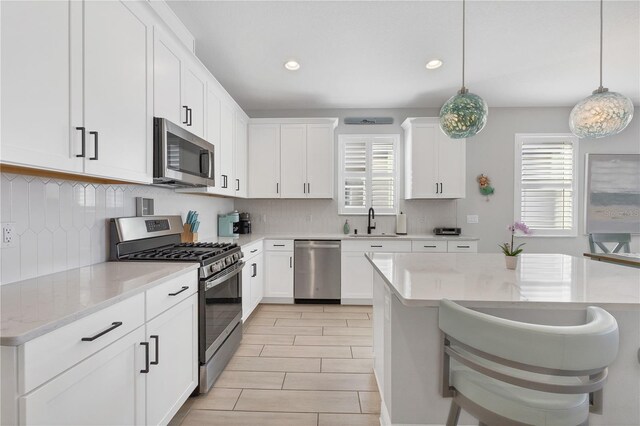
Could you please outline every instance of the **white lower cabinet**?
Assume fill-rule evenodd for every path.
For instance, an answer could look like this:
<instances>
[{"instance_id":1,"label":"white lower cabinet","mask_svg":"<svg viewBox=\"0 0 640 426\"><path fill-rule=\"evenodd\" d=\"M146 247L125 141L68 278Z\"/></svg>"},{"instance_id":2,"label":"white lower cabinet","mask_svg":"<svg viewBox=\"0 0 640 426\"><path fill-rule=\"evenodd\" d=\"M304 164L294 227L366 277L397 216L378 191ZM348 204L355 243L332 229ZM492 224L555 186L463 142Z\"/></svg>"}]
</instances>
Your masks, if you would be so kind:
<instances>
[{"instance_id":1,"label":"white lower cabinet","mask_svg":"<svg viewBox=\"0 0 640 426\"><path fill-rule=\"evenodd\" d=\"M264 295L264 284L265 278L264 259L264 255L260 254L253 259L251 264L253 268L252 276L251 281L251 295L250 293L251 301L251 312L255 309L262 300Z\"/></svg>"},{"instance_id":2,"label":"white lower cabinet","mask_svg":"<svg viewBox=\"0 0 640 426\"><path fill-rule=\"evenodd\" d=\"M146 408L147 416L146 423L151 425L164 424L168 423L191 393L198 383L198 345L197 322L198 304L197 293L147 323L146 328L146 342L149 342L149 371L146 384Z\"/></svg>"},{"instance_id":3,"label":"white lower cabinet","mask_svg":"<svg viewBox=\"0 0 640 426\"><path fill-rule=\"evenodd\" d=\"M365 256L366 253L384 252L388 253L399 252L412 252L412 242L407 240L379 240L358 239L351 241L343 241L341 255L341 300L342 304L372 304L373 296L373 284L374 272L373 267L369 261Z\"/></svg>"},{"instance_id":4,"label":"white lower cabinet","mask_svg":"<svg viewBox=\"0 0 640 426\"><path fill-rule=\"evenodd\" d=\"M282 303L293 302L294 293L293 292L293 251L274 251L266 250L264 255L265 265L265 276L264 295L265 301L269 302Z\"/></svg>"},{"instance_id":5,"label":"white lower cabinet","mask_svg":"<svg viewBox=\"0 0 640 426\"><path fill-rule=\"evenodd\" d=\"M245 322L262 300L264 293L264 269L263 254L259 254L246 260L245 261L245 266L243 270L242 281L242 301L243 313L242 318Z\"/></svg>"},{"instance_id":6,"label":"white lower cabinet","mask_svg":"<svg viewBox=\"0 0 640 426\"><path fill-rule=\"evenodd\" d=\"M16 384L3 380L3 409L16 410L5 405L6 401L17 401L17 418L2 415L3 423L28 425L167 425L198 384L198 300L196 271L192 271L153 287L144 294L139 294L28 342L16 348L3 347L3 354L15 354L11 365L3 363L2 368L16 372L16 377L28 377L43 378L43 374L35 375L40 360L70 358L83 347L95 349L61 372L52 374L32 387L25 380ZM144 323L144 311L159 304L158 291L175 300L174 304L167 305ZM179 298L170 294L178 283L185 284ZM38 345L39 359L28 354L36 349L33 345ZM137 324L137 328L126 330L133 324ZM62 345L67 352L58 350ZM90 341L81 340L90 337Z\"/></svg>"},{"instance_id":7,"label":"white lower cabinet","mask_svg":"<svg viewBox=\"0 0 640 426\"><path fill-rule=\"evenodd\" d=\"M31 425L145 425L145 384L148 375L141 372L145 365L145 352L140 343L145 340L145 326L139 328L23 397L19 399L20 424Z\"/></svg>"}]
</instances>

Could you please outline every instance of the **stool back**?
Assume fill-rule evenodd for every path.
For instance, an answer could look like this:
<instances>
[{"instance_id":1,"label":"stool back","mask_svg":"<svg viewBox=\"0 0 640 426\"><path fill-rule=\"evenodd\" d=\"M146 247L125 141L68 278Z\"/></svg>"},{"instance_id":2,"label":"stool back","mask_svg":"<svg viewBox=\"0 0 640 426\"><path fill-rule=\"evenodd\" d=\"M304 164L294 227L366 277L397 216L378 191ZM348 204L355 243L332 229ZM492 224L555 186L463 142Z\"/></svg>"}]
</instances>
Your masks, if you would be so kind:
<instances>
[{"instance_id":1,"label":"stool back","mask_svg":"<svg viewBox=\"0 0 640 426\"><path fill-rule=\"evenodd\" d=\"M441 300L439 307L439 327L443 334L443 365L442 388L443 396L451 396L448 382L450 358L489 377L519 386L545 392L570 394L595 392L602 389L607 375L607 368L617 357L619 339L617 322L613 316L599 307L587 307L585 324L573 326L554 326L525 323L504 319L468 309L448 300ZM547 380L548 376L566 376L587 377L579 386L572 382L553 381ZM540 374L526 376L519 374L517 370Z\"/></svg>"}]
</instances>

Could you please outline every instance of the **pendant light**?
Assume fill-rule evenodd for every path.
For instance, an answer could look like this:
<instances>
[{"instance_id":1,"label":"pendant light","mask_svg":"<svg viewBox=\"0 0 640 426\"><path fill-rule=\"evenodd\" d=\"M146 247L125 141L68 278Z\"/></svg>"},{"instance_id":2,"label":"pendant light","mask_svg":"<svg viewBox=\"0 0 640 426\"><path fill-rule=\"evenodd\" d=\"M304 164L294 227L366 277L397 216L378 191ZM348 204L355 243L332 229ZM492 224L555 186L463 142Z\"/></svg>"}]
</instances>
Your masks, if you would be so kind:
<instances>
[{"instance_id":1,"label":"pendant light","mask_svg":"<svg viewBox=\"0 0 640 426\"><path fill-rule=\"evenodd\" d=\"M488 109L486 102L480 97L468 91L464 84L465 73L465 18L466 0L463 0L462 51L462 86L456 95L450 98L442 107L440 113L440 127L443 132L451 138L456 139L471 137L480 132L484 127L487 121Z\"/></svg>"},{"instance_id":2,"label":"pendant light","mask_svg":"<svg viewBox=\"0 0 640 426\"><path fill-rule=\"evenodd\" d=\"M575 105L571 112L569 124L572 133L580 138L600 138L617 134L624 130L633 118L634 108L630 99L620 93L608 91L602 84L603 42L603 0L600 0L600 85L592 94Z\"/></svg>"}]
</instances>

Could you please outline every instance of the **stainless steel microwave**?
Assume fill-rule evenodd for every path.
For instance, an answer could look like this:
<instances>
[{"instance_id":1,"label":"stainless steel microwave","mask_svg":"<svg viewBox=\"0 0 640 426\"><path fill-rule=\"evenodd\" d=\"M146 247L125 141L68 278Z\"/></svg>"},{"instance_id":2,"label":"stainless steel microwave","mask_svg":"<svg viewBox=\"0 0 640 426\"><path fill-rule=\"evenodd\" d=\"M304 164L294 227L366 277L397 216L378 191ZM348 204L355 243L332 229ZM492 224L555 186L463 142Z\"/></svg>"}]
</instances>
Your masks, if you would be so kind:
<instances>
[{"instance_id":1,"label":"stainless steel microwave","mask_svg":"<svg viewBox=\"0 0 640 426\"><path fill-rule=\"evenodd\" d=\"M166 119L155 117L154 122L154 141L153 182L157 185L172 187L191 187L214 186L214 146L205 140L187 131Z\"/></svg>"}]
</instances>

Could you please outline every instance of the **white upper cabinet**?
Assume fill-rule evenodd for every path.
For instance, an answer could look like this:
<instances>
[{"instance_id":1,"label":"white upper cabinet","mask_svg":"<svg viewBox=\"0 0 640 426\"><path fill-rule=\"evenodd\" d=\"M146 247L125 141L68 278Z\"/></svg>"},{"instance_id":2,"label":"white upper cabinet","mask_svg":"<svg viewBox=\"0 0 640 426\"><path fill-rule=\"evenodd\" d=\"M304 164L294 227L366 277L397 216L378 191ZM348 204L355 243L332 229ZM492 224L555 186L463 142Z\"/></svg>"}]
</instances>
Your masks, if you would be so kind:
<instances>
[{"instance_id":1,"label":"white upper cabinet","mask_svg":"<svg viewBox=\"0 0 640 426\"><path fill-rule=\"evenodd\" d=\"M165 118L174 123L183 125L185 120L186 114L183 110L181 101L182 97L182 61L175 43L173 39L158 30L155 31L154 48L154 117Z\"/></svg>"},{"instance_id":2,"label":"white upper cabinet","mask_svg":"<svg viewBox=\"0 0 640 426\"><path fill-rule=\"evenodd\" d=\"M206 113L205 140L214 145L214 157L215 161L214 168L215 191L221 191L222 178L221 165L221 154L222 146L220 138L221 126L221 102L219 93L212 88L211 85L208 85L206 99Z\"/></svg>"},{"instance_id":3,"label":"white upper cabinet","mask_svg":"<svg viewBox=\"0 0 640 426\"><path fill-rule=\"evenodd\" d=\"M204 138L205 106L205 97L206 89L205 76L198 68L189 66L187 61L183 69L183 92L182 106L185 116L185 121L184 125L188 131L200 137Z\"/></svg>"},{"instance_id":4,"label":"white upper cabinet","mask_svg":"<svg viewBox=\"0 0 640 426\"><path fill-rule=\"evenodd\" d=\"M190 53L171 35L156 27L154 43L154 116L165 118L200 137L205 138L205 123L207 119L205 112L206 96L206 75L203 69L190 57Z\"/></svg>"},{"instance_id":5,"label":"white upper cabinet","mask_svg":"<svg viewBox=\"0 0 640 426\"><path fill-rule=\"evenodd\" d=\"M221 178L217 186L223 195L235 196L234 165L234 133L235 119L233 106L223 100L221 104L221 113L220 124L221 128L220 137L220 147L219 151Z\"/></svg>"},{"instance_id":6,"label":"white upper cabinet","mask_svg":"<svg viewBox=\"0 0 640 426\"><path fill-rule=\"evenodd\" d=\"M246 116L225 90L157 15L152 5L143 1L60 1L0 1L0 41L1 139L0 162L10 165L85 175L107 179L140 183L151 183L153 170L153 116L165 118L215 145L216 165L216 187L199 191L219 195L245 197L247 192Z\"/></svg>"},{"instance_id":7,"label":"white upper cabinet","mask_svg":"<svg viewBox=\"0 0 640 426\"><path fill-rule=\"evenodd\" d=\"M251 119L249 138L249 194L250 198L333 198L334 180L334 132L338 120L333 118L293 119ZM259 150L266 149L264 140L259 141L255 138L266 138L279 148L279 163L261 164L260 159L262 154ZM260 182L261 173L265 173L277 182L275 186L276 192L269 191L269 187L263 188L264 182ZM279 126L279 138L275 132ZM258 167L259 171L255 171L253 167ZM257 184L261 189L253 188ZM269 185L274 186L270 180Z\"/></svg>"},{"instance_id":8,"label":"white upper cabinet","mask_svg":"<svg viewBox=\"0 0 640 426\"><path fill-rule=\"evenodd\" d=\"M280 198L280 124L249 124L248 151L249 198Z\"/></svg>"},{"instance_id":9,"label":"white upper cabinet","mask_svg":"<svg viewBox=\"0 0 640 426\"><path fill-rule=\"evenodd\" d=\"M148 89L151 85L151 77L147 70L151 65L152 52L151 39L151 27L140 18L140 5L132 2L90 2L84 2L84 126L87 131L85 172L94 175L136 181L146 181L152 172L152 122L153 114L151 110L152 93Z\"/></svg>"},{"instance_id":10,"label":"white upper cabinet","mask_svg":"<svg viewBox=\"0 0 640 426\"><path fill-rule=\"evenodd\" d=\"M466 139L450 139L439 129L439 118L408 118L402 125L405 132L405 199L424 199L437 198L452 199L465 197L466 153Z\"/></svg>"},{"instance_id":11,"label":"white upper cabinet","mask_svg":"<svg viewBox=\"0 0 640 426\"><path fill-rule=\"evenodd\" d=\"M304 198L306 194L306 162L307 157L306 152L307 126L304 124L288 124L281 126L280 152L281 168L280 172L281 180L281 189L280 196L283 198Z\"/></svg>"},{"instance_id":12,"label":"white upper cabinet","mask_svg":"<svg viewBox=\"0 0 640 426\"><path fill-rule=\"evenodd\" d=\"M334 133L335 125L327 124L307 124L307 131L306 156L306 178L307 183L306 194L307 198L334 198Z\"/></svg>"},{"instance_id":13,"label":"white upper cabinet","mask_svg":"<svg viewBox=\"0 0 640 426\"><path fill-rule=\"evenodd\" d=\"M65 172L82 173L105 178L147 183L152 181L152 146L151 75L148 71L152 52L149 16L143 5L131 2L61 2L2 2L2 162L17 165Z\"/></svg>"},{"instance_id":14,"label":"white upper cabinet","mask_svg":"<svg viewBox=\"0 0 640 426\"><path fill-rule=\"evenodd\" d=\"M234 162L235 196L239 198L247 198L247 187L248 183L247 168L248 136L248 122L243 113L236 110L235 115Z\"/></svg>"},{"instance_id":15,"label":"white upper cabinet","mask_svg":"<svg viewBox=\"0 0 640 426\"><path fill-rule=\"evenodd\" d=\"M81 153L81 133L71 127L71 88L70 67L72 54L70 42L71 20L70 9L72 2L67 1L45 2L4 2L0 3L1 31L1 142L0 157L3 163L24 165L60 171L81 173L83 169L83 159L75 156ZM81 116L74 126L81 126ZM80 81L82 76L74 76Z\"/></svg>"}]
</instances>

